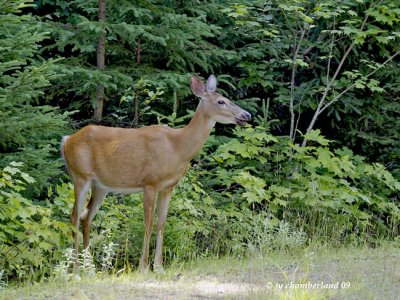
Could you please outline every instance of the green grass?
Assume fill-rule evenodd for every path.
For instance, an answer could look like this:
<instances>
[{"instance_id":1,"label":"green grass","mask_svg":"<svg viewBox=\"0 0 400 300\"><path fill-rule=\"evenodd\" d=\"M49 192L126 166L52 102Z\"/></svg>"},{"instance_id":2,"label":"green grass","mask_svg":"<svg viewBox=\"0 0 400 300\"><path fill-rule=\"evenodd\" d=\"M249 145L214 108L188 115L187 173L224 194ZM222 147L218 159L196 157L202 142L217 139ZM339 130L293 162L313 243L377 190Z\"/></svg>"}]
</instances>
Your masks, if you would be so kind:
<instances>
[{"instance_id":1,"label":"green grass","mask_svg":"<svg viewBox=\"0 0 400 300\"><path fill-rule=\"evenodd\" d=\"M4 288L0 293L0 299L397 299L400 292L400 249L393 245L386 245L373 249L365 247L335 249L327 247L312 247L294 252L275 252L263 255L255 254L243 259L228 257L217 259L201 259L181 264L170 265L163 274L148 273L144 275L133 272L116 276L106 276L98 275L94 278L84 278L79 281L75 280L65 281L51 279L46 283Z\"/></svg>"}]
</instances>

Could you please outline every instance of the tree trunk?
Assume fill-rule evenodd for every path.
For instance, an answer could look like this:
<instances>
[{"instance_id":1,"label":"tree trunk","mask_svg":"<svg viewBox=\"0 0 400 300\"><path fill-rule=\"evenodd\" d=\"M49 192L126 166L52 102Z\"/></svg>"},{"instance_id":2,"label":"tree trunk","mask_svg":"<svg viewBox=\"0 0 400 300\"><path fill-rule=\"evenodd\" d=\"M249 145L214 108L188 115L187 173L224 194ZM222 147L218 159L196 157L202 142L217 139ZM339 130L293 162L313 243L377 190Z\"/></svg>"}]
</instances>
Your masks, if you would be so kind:
<instances>
[{"instance_id":1,"label":"tree trunk","mask_svg":"<svg viewBox=\"0 0 400 300\"><path fill-rule=\"evenodd\" d=\"M140 65L141 63L141 40L139 37L137 41L136 54L136 61L137 65Z\"/></svg>"},{"instance_id":2,"label":"tree trunk","mask_svg":"<svg viewBox=\"0 0 400 300\"><path fill-rule=\"evenodd\" d=\"M138 128L139 111L139 95L135 95L134 100L134 113L133 126L134 128Z\"/></svg>"},{"instance_id":3,"label":"tree trunk","mask_svg":"<svg viewBox=\"0 0 400 300\"><path fill-rule=\"evenodd\" d=\"M135 93L134 102L134 109L133 126L134 128L138 128L139 118L139 95L136 95ZM138 66L141 64L141 58L140 54L141 50L141 42L140 38L138 38L136 46L136 62Z\"/></svg>"},{"instance_id":4,"label":"tree trunk","mask_svg":"<svg viewBox=\"0 0 400 300\"><path fill-rule=\"evenodd\" d=\"M104 85L100 83L97 87L96 94L96 105L94 113L94 121L99 122L102 120L105 95L104 89ZM100 36L98 41L97 50L97 67L100 71L104 70L105 66L105 53L106 35L104 31ZM106 23L106 0L98 0L98 5L99 9L98 14L99 22Z\"/></svg>"}]
</instances>

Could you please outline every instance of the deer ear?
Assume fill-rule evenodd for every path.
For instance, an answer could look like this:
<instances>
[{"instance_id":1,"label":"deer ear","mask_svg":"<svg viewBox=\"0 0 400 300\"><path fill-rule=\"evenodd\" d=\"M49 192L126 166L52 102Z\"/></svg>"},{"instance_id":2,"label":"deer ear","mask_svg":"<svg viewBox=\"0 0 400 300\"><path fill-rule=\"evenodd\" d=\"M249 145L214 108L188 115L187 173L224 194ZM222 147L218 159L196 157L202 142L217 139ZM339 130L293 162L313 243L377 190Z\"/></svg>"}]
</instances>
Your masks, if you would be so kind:
<instances>
[{"instance_id":1,"label":"deer ear","mask_svg":"<svg viewBox=\"0 0 400 300\"><path fill-rule=\"evenodd\" d=\"M205 91L205 87L204 84L198 77L194 76L191 79L190 83L190 87L194 95L198 96L198 97L202 96Z\"/></svg>"},{"instance_id":2,"label":"deer ear","mask_svg":"<svg viewBox=\"0 0 400 300\"><path fill-rule=\"evenodd\" d=\"M207 81L205 89L208 92L215 92L216 90L217 84L217 80L215 76L214 75L210 75Z\"/></svg>"}]
</instances>

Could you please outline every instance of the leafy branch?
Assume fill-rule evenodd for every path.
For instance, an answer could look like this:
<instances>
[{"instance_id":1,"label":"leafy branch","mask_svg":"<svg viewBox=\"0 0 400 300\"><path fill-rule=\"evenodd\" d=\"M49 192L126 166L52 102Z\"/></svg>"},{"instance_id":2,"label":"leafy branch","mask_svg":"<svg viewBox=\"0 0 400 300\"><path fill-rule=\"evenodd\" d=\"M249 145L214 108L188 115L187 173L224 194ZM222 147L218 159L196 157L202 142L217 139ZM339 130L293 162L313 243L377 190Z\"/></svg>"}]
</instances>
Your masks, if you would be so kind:
<instances>
[{"instance_id":1,"label":"leafy branch","mask_svg":"<svg viewBox=\"0 0 400 300\"><path fill-rule=\"evenodd\" d=\"M347 58L354 47L359 41L356 37L345 51L335 71L333 76L327 82L326 86L316 109L306 131L307 134L313 129L316 122L319 116L330 106L334 103L340 100L343 95L356 86L356 82L351 85L344 90L338 95L331 100L327 102L327 98L340 73ZM372 76L376 71L391 61L400 53L398 51L373 71L366 75L365 78ZM364 32L370 14L367 13L364 18L359 29L354 32L360 33ZM332 58L333 39L332 37L332 41L329 58L327 69L327 79L329 79L329 72L331 68ZM378 1L378 2L372 5L371 6L368 11L370 11L378 6L382 1ZM304 138L302 144L303 148L307 143L307 138Z\"/></svg>"}]
</instances>

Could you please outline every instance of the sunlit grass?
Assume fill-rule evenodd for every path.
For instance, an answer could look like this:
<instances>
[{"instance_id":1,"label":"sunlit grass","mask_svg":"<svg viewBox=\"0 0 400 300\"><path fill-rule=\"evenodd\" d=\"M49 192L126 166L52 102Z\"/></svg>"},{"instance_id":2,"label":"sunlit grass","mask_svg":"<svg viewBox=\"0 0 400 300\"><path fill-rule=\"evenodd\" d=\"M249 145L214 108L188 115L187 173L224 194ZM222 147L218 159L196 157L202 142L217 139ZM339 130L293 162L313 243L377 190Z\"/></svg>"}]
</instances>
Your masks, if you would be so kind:
<instances>
[{"instance_id":1,"label":"sunlit grass","mask_svg":"<svg viewBox=\"0 0 400 300\"><path fill-rule=\"evenodd\" d=\"M266 254L254 253L245 258L231 257L200 259L184 263L173 263L161 274L152 273L140 274L136 271L110 275L99 274L91 278L83 277L79 280L60 280L52 277L45 283L6 288L0 294L0 299L188 299L192 298L255 299L333 299L396 299L400 291L400 250L395 244L381 246L375 249L364 247L344 248L334 249L329 247L315 246L295 251L272 252Z\"/></svg>"}]
</instances>

